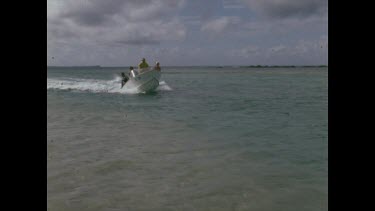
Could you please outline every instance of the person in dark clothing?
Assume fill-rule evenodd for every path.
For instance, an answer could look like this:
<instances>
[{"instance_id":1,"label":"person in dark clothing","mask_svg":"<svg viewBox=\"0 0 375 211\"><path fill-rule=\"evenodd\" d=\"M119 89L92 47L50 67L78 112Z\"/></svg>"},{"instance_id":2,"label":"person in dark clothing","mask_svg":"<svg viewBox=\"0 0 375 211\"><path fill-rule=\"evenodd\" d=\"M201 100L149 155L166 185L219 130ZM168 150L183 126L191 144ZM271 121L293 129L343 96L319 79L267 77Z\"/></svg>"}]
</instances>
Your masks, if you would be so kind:
<instances>
[{"instance_id":1,"label":"person in dark clothing","mask_svg":"<svg viewBox=\"0 0 375 211\"><path fill-rule=\"evenodd\" d=\"M129 79L129 75L128 77L123 71L121 74L122 79L121 84L121 89ZM134 67L130 67L130 72L133 68Z\"/></svg>"}]
</instances>

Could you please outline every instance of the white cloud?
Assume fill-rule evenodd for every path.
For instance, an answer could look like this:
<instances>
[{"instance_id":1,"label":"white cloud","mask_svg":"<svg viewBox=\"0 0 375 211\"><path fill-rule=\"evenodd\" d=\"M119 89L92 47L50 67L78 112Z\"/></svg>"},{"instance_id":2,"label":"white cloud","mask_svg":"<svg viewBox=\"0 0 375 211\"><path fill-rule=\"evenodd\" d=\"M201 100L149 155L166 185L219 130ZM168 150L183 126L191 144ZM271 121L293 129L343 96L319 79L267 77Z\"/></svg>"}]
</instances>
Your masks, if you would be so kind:
<instances>
[{"instance_id":1,"label":"white cloud","mask_svg":"<svg viewBox=\"0 0 375 211\"><path fill-rule=\"evenodd\" d=\"M244 6L241 2L241 0L222 0L223 8L228 9L240 9L244 8Z\"/></svg>"},{"instance_id":2,"label":"white cloud","mask_svg":"<svg viewBox=\"0 0 375 211\"><path fill-rule=\"evenodd\" d=\"M110 65L133 64L143 57L159 59L163 64L203 64L219 62L226 63L245 63L255 60L263 63L282 61L319 61L327 61L327 48L323 47L329 42L326 36L318 37L328 32L327 15L323 0L301 0L301 4L295 0L222 0L224 8L232 8L223 11L219 1L217 7L195 0L81 0L47 0L47 54L50 59L53 55L55 60L49 59L50 64L91 64ZM250 6L237 10L231 10L242 5ZM234 50L227 50L233 46L239 48ZM252 13L247 16L246 12Z\"/></svg>"},{"instance_id":3,"label":"white cloud","mask_svg":"<svg viewBox=\"0 0 375 211\"><path fill-rule=\"evenodd\" d=\"M328 0L240 0L248 5L251 10L261 15L268 16L266 17L279 19L280 18L286 18L295 17L302 18L309 17L315 15L319 15L327 13L328 4Z\"/></svg>"},{"instance_id":4,"label":"white cloud","mask_svg":"<svg viewBox=\"0 0 375 211\"><path fill-rule=\"evenodd\" d=\"M228 51L228 56L233 57L242 58L248 60L252 65L261 64L285 65L289 65L292 63L289 61L294 61L293 64L300 65L307 64L318 65L323 64L327 64L328 60L328 41L327 36L322 36L316 40L299 40L293 44L289 45L281 44L268 47L262 47L253 45L244 47L239 49L235 49Z\"/></svg>"},{"instance_id":5,"label":"white cloud","mask_svg":"<svg viewBox=\"0 0 375 211\"><path fill-rule=\"evenodd\" d=\"M273 53L282 53L286 51L287 49L287 47L283 45L280 45L276 46L269 48L269 51Z\"/></svg>"},{"instance_id":6,"label":"white cloud","mask_svg":"<svg viewBox=\"0 0 375 211\"><path fill-rule=\"evenodd\" d=\"M185 24L195 26L200 26L202 22L201 19L201 17L196 15L194 16L182 16L180 17Z\"/></svg>"},{"instance_id":7,"label":"white cloud","mask_svg":"<svg viewBox=\"0 0 375 211\"><path fill-rule=\"evenodd\" d=\"M237 26L240 22L240 18L236 16L225 16L212 20L207 21L201 25L201 31L206 32L220 33L230 29Z\"/></svg>"},{"instance_id":8,"label":"white cloud","mask_svg":"<svg viewBox=\"0 0 375 211\"><path fill-rule=\"evenodd\" d=\"M164 20L166 13L181 7L183 1L161 0L152 1L148 0L131 1L113 0L102 1L98 0L74 1L68 0L56 5L56 1L49 1L49 8L52 8L49 14L47 22L47 31L48 41L54 41L71 39L86 42L90 42L98 44L111 42L129 44L153 44L168 40L179 40L184 39L186 32L186 28L183 23L174 18Z\"/></svg>"},{"instance_id":9,"label":"white cloud","mask_svg":"<svg viewBox=\"0 0 375 211\"><path fill-rule=\"evenodd\" d=\"M181 41L185 39L187 30L184 24L175 17L177 12L184 5L184 0L130 0L126 1L122 0L67 0L63 1L57 0L47 0L47 50L48 58L54 57L54 60L49 59L48 61L54 64L102 64L115 63L115 59L122 62L127 62L122 58L126 55L128 62L135 59L141 54L147 54L141 46L154 46L166 41ZM133 50L133 54L127 54L131 46L138 46Z\"/></svg>"}]
</instances>

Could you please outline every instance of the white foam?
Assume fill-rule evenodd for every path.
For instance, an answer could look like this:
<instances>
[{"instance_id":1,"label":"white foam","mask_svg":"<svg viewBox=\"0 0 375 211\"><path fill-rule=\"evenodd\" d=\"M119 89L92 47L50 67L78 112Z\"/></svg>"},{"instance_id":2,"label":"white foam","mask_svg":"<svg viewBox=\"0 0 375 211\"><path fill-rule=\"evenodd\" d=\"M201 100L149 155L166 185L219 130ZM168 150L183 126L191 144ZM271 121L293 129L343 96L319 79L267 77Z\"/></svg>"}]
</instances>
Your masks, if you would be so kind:
<instances>
[{"instance_id":1,"label":"white foam","mask_svg":"<svg viewBox=\"0 0 375 211\"><path fill-rule=\"evenodd\" d=\"M167 85L165 81L161 81L159 84L158 88L156 90L170 91L173 90L168 84Z\"/></svg>"},{"instance_id":2,"label":"white foam","mask_svg":"<svg viewBox=\"0 0 375 211\"><path fill-rule=\"evenodd\" d=\"M130 83L126 83L122 89L121 86L121 77L116 75L113 80L106 80L84 79L71 78L57 79L51 79L47 78L47 89L73 90L85 91L97 93L112 93L131 94L135 94L140 93L137 88ZM163 80L157 89L157 90L162 91L168 91L173 89L167 85Z\"/></svg>"}]
</instances>

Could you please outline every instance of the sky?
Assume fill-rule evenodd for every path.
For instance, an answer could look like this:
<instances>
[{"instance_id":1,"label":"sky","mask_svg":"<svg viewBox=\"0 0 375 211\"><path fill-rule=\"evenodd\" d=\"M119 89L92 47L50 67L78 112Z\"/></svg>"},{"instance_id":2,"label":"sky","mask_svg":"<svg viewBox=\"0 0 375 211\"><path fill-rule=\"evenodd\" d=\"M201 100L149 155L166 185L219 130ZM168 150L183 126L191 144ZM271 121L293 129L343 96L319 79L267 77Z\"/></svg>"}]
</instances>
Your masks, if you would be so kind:
<instances>
[{"instance_id":1,"label":"sky","mask_svg":"<svg viewBox=\"0 0 375 211\"><path fill-rule=\"evenodd\" d=\"M162 66L237 65L328 65L328 0L150 0L47 0L47 66L76 66L87 65L116 66L136 66L144 56L151 66L158 60Z\"/></svg>"}]
</instances>

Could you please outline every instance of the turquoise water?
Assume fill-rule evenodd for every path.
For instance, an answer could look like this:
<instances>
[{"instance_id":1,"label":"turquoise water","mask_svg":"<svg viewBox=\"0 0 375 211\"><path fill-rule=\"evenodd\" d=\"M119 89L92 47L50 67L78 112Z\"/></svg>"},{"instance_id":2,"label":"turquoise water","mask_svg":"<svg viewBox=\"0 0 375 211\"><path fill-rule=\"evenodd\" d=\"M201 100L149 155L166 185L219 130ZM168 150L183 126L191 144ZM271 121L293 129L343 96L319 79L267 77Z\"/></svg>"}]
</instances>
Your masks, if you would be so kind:
<instances>
[{"instance_id":1,"label":"turquoise water","mask_svg":"<svg viewBox=\"0 0 375 211\"><path fill-rule=\"evenodd\" d=\"M121 89L116 74L128 68L47 68L47 210L260 210L328 210L328 113L328 68L249 68L171 67L162 69L161 85L155 93L145 94L129 93Z\"/></svg>"}]
</instances>

